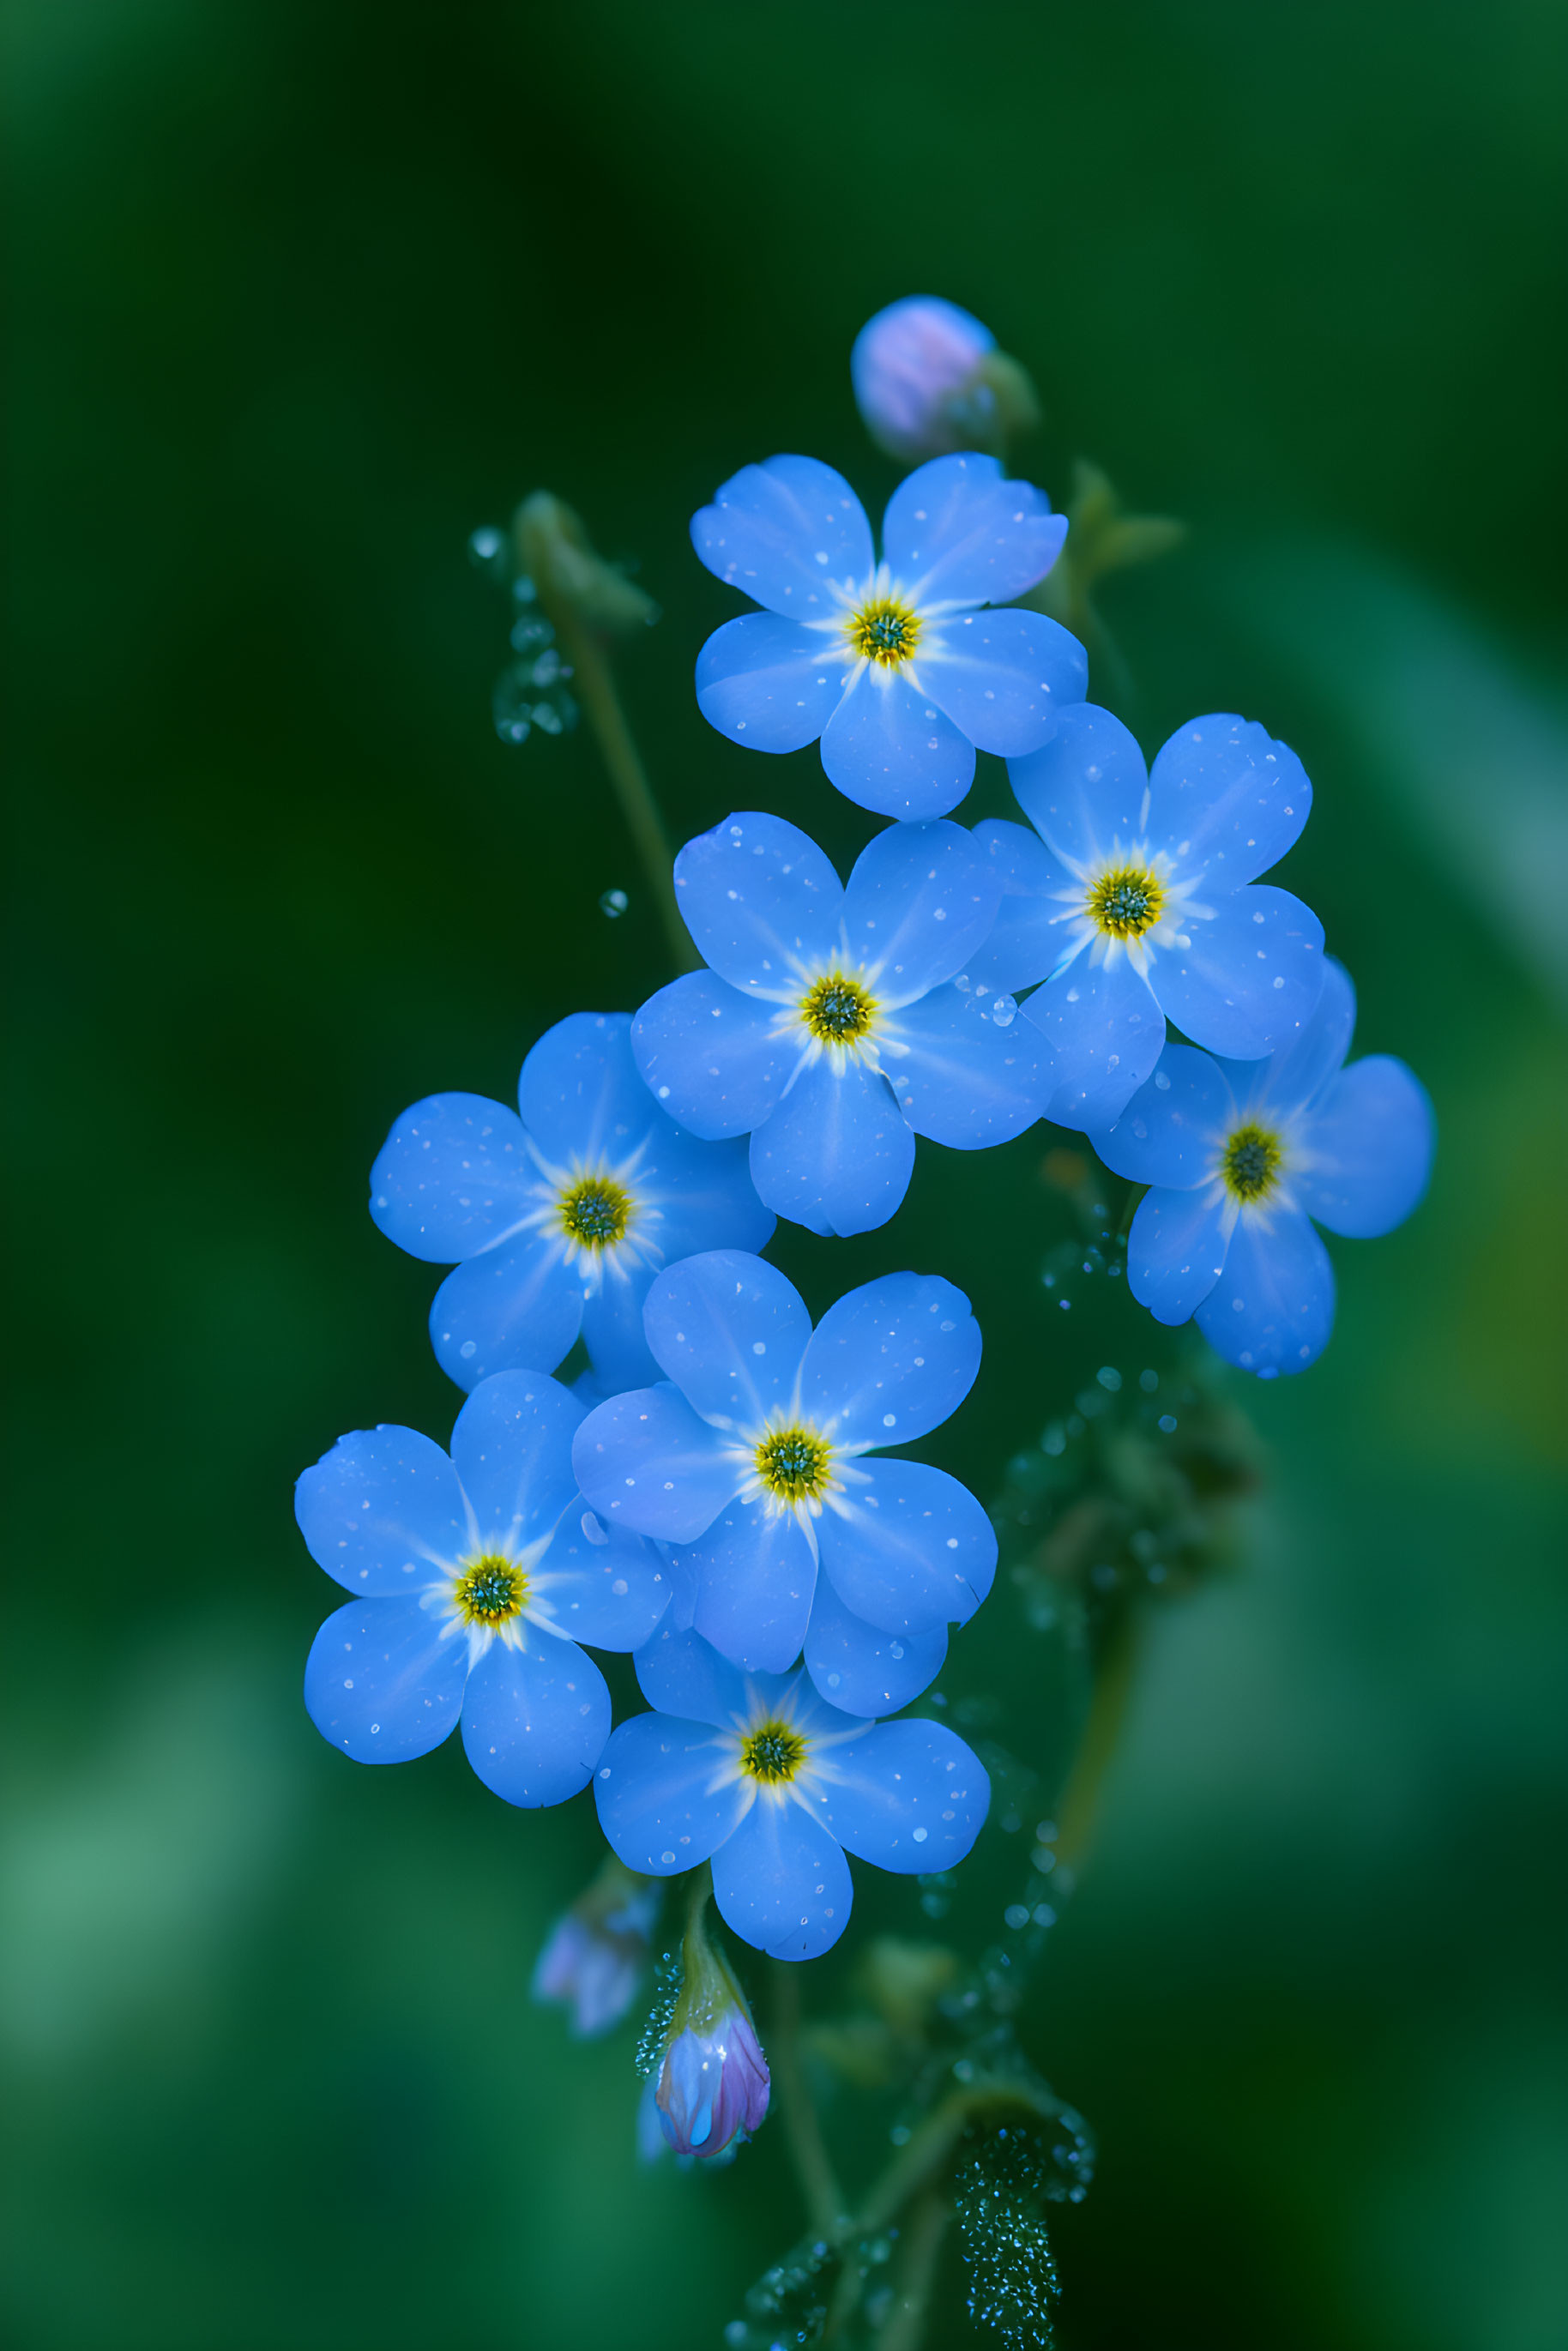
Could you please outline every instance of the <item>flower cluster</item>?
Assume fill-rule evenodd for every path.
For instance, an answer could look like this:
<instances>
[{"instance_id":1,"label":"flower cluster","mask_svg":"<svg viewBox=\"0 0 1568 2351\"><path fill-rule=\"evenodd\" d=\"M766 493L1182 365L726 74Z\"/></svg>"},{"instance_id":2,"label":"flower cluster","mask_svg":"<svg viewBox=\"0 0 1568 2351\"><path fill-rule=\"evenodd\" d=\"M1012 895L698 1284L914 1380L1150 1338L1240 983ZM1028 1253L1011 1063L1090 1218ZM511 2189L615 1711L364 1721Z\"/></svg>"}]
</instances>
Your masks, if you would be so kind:
<instances>
[{"instance_id":1,"label":"flower cluster","mask_svg":"<svg viewBox=\"0 0 1568 2351\"><path fill-rule=\"evenodd\" d=\"M350 1595L319 1629L306 1670L306 1705L326 1740L362 1763L415 1759L458 1729L474 1771L510 1804L549 1806L591 1787L612 1860L553 1932L534 1986L594 2034L624 2012L645 1959L662 1879L693 1872L682 1981L651 2076L650 2116L682 2157L720 2158L766 2114L768 2074L743 1991L701 1922L707 1896L743 1941L786 1961L818 1956L842 1935L854 1898L849 1855L896 1875L946 1871L968 1854L990 1800L980 1760L918 1701L994 1580L998 1542L985 1510L956 1479L905 1453L958 1410L978 1374L982 1338L967 1298L940 1275L897 1271L843 1294L814 1327L799 1292L763 1256L779 1217L838 1237L885 1225L910 1186L917 1136L967 1153L1003 1144L1045 1118L1086 1134L1108 1168L1147 1189L1130 1228L1129 1285L1160 1322L1197 1322L1221 1356L1264 1379L1304 1368L1328 1340L1333 1273L1314 1222L1348 1237L1388 1232L1420 1199L1434 1146L1430 1106L1412 1073L1384 1055L1346 1066L1354 998L1312 911L1268 875L1301 835L1312 792L1299 758L1253 722L1207 715L1177 729L1149 766L1125 725L1089 701L1083 648L1021 598L1051 570L1068 525L995 454L1031 412L1026 380L968 314L921 298L878 314L854 348L856 396L883 446L915 465L887 505L880 555L853 490L826 465L791 455L743 468L692 522L701 560L758 607L718 627L695 664L699 708L736 745L781 755L817 743L830 781L887 819L843 881L817 843L778 815L741 811L686 843L674 862L675 902L703 963L631 1013L576 1013L538 1038L522 1064L517 1108L469 1092L433 1094L397 1119L371 1174L372 1218L399 1248L450 1270L430 1311L436 1359L465 1395L447 1452L410 1428L350 1434L298 1481L298 1520L315 1560ZM983 751L1004 759L1024 822L954 822ZM645 1707L617 1722L593 1649L630 1654ZM561 596L589 559L580 547L548 579Z\"/></svg>"}]
</instances>

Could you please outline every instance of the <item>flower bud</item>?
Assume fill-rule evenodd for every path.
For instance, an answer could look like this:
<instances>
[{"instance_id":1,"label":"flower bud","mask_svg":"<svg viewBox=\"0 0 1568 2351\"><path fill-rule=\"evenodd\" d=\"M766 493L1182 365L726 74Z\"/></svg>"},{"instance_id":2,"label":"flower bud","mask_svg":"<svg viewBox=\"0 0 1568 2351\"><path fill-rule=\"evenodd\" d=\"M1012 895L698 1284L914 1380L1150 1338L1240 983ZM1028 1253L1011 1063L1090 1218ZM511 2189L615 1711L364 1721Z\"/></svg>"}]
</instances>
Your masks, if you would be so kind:
<instances>
[{"instance_id":1,"label":"flower bud","mask_svg":"<svg viewBox=\"0 0 1568 2351\"><path fill-rule=\"evenodd\" d=\"M695 1903L683 1949L684 1985L668 2029L655 2102L664 2137L678 2155L717 2160L760 2126L768 2112L770 2086L768 2071L748 2005L723 1952L708 1941L702 1917L705 1900Z\"/></svg>"},{"instance_id":2,"label":"flower bud","mask_svg":"<svg viewBox=\"0 0 1568 2351\"><path fill-rule=\"evenodd\" d=\"M910 465L952 451L973 449L1003 455L1009 444L1039 422L1038 403L1029 376L1018 362L998 350L990 331L967 311L936 297L909 297L880 311L862 329L852 351L852 375L857 404L873 437L889 455Z\"/></svg>"},{"instance_id":3,"label":"flower bud","mask_svg":"<svg viewBox=\"0 0 1568 2351\"><path fill-rule=\"evenodd\" d=\"M538 1957L531 1988L536 2001L559 2002L571 2011L571 2030L575 2037L596 2037L610 2030L628 2011L644 1966L661 1896L657 1882L631 1872L611 1857L584 1893L556 1922Z\"/></svg>"}]
</instances>

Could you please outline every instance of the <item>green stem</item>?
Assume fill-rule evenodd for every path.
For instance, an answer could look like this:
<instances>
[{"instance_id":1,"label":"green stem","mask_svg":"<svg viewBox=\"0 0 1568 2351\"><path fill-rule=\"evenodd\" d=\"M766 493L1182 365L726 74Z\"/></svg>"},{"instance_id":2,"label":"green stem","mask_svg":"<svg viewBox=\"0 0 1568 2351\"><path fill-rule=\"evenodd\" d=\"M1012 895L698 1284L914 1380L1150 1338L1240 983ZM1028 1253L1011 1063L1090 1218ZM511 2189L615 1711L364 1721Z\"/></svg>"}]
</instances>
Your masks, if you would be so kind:
<instances>
[{"instance_id":1,"label":"green stem","mask_svg":"<svg viewBox=\"0 0 1568 2351\"><path fill-rule=\"evenodd\" d=\"M800 1981L799 1966L775 1959L770 1966L772 1991L768 2055L770 2076L778 2094L785 2133L812 2228L830 2241L835 2239L845 2224L846 2206L827 2147L803 2064L800 2045Z\"/></svg>"},{"instance_id":2,"label":"green stem","mask_svg":"<svg viewBox=\"0 0 1568 2351\"><path fill-rule=\"evenodd\" d=\"M926 2188L912 2209L904 2231L894 2298L879 2335L879 2351L917 2351L925 2334L929 2303L942 2246L953 2215L950 2203L936 2187Z\"/></svg>"},{"instance_id":3,"label":"green stem","mask_svg":"<svg viewBox=\"0 0 1568 2351\"><path fill-rule=\"evenodd\" d=\"M656 801L624 714L606 649L595 632L568 605L547 605L565 657L571 666L573 689L589 721L657 908L671 956L679 970L695 969L699 962L678 907L674 886L672 852Z\"/></svg>"},{"instance_id":4,"label":"green stem","mask_svg":"<svg viewBox=\"0 0 1568 2351\"><path fill-rule=\"evenodd\" d=\"M658 616L650 599L595 554L581 519L565 503L541 489L524 500L513 518L513 538L520 574L526 576L556 632L653 896L673 959L681 971L699 967L674 894L670 846L653 794L621 704L606 647L606 637L638 631Z\"/></svg>"},{"instance_id":5,"label":"green stem","mask_svg":"<svg viewBox=\"0 0 1568 2351\"><path fill-rule=\"evenodd\" d=\"M1058 1813L1059 1833L1056 1847L1059 1867L1076 1874L1091 1842L1098 1817L1104 1780L1119 1743L1131 1698L1141 1646L1143 1610L1124 1605L1108 1635L1098 1662L1085 1728Z\"/></svg>"}]
</instances>

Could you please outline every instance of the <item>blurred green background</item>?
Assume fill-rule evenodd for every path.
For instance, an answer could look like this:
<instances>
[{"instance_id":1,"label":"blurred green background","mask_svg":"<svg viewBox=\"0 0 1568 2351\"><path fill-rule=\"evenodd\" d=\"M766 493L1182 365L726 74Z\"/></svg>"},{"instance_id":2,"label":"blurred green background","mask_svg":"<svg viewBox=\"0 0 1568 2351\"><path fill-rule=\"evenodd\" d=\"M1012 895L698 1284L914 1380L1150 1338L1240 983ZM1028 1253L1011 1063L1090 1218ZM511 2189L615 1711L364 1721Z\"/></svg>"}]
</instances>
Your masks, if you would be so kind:
<instances>
[{"instance_id":1,"label":"blurred green background","mask_svg":"<svg viewBox=\"0 0 1568 2351\"><path fill-rule=\"evenodd\" d=\"M1048 411L1034 472L1061 497L1074 455L1098 459L1133 506L1191 521L1186 552L1104 592L1146 748L1196 710L1259 716L1305 758L1318 805L1288 871L1359 981L1362 1048L1405 1054L1431 1085L1444 1141L1429 1203L1387 1243L1341 1246L1338 1336L1307 1378L1237 1389L1273 1456L1244 1572L1161 1620L1090 1871L1053 1938L1025 2038L1102 2139L1099 2184L1057 2230L1067 2351L1557 2351L1568 2335L1563 2265L1561 1283L1563 708L1565 14L1552 0L1359 6L647 5L371 7L358 0L13 0L5 79L16 197L12 663L16 696L11 1223L18 1261L0 1863L0 2067L8 2117L0 2324L18 2351L708 2345L800 2221L777 2131L715 2179L635 2168L629 2037L581 2051L526 1994L534 1950L595 1851L587 1800L541 1816L497 1805L453 1751L386 1774L351 1769L311 1730L297 1695L306 1645L334 1597L293 1532L290 1482L341 1430L387 1418L444 1434L457 1401L426 1353L428 1273L384 1245L364 1214L364 1172L394 1113L438 1087L508 1094L526 1046L572 1008L632 1007L665 977L656 928L586 736L503 749L487 716L507 619L464 541L541 483L568 496L665 609L622 678L676 837L762 803L851 856L873 826L827 789L814 752L765 763L708 731L689 687L702 635L735 607L689 553L686 517L741 462L800 447L844 468L874 505L892 486L849 401L848 345L870 310L912 289L963 301L1036 371ZM985 1493L1135 1321L1066 1332L1035 1276L1066 1215L1037 1175L1045 1133L970 1161L924 1145L905 1215L855 1245L787 1236L778 1253L814 1302L898 1263L944 1270L968 1287L988 1340L981 1387L931 1451ZM865 1915L912 1927L913 1896L861 1876ZM988 762L967 818L1006 806Z\"/></svg>"}]
</instances>

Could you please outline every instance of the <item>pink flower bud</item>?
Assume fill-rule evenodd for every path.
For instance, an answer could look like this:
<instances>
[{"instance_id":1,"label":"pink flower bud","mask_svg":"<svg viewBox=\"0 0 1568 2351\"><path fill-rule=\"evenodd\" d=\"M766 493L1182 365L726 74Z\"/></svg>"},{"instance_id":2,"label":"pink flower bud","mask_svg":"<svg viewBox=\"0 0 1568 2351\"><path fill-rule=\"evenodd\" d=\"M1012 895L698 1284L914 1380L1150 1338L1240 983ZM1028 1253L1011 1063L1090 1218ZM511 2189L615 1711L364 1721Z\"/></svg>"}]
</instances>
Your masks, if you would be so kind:
<instances>
[{"instance_id":1,"label":"pink flower bud","mask_svg":"<svg viewBox=\"0 0 1568 2351\"><path fill-rule=\"evenodd\" d=\"M712 2159L723 2155L741 2137L755 2133L768 2115L770 2075L753 2023L744 2006L731 2007L701 2029L690 2026L674 2036L668 2046L655 2099L664 2137L675 2152Z\"/></svg>"},{"instance_id":2,"label":"pink flower bud","mask_svg":"<svg viewBox=\"0 0 1568 2351\"><path fill-rule=\"evenodd\" d=\"M891 455L911 464L956 450L990 446L986 392L979 371L996 340L978 320L956 306L936 297L909 297L880 311L862 329L852 351L852 375L856 400L872 437Z\"/></svg>"},{"instance_id":3,"label":"pink flower bud","mask_svg":"<svg viewBox=\"0 0 1568 2351\"><path fill-rule=\"evenodd\" d=\"M721 1948L709 1941L704 1920L706 1900L706 1871L695 1891L682 1949L683 1987L668 2027L654 2103L664 2138L678 2156L717 2161L759 2127L769 2107L769 2074L747 2001Z\"/></svg>"}]
</instances>

